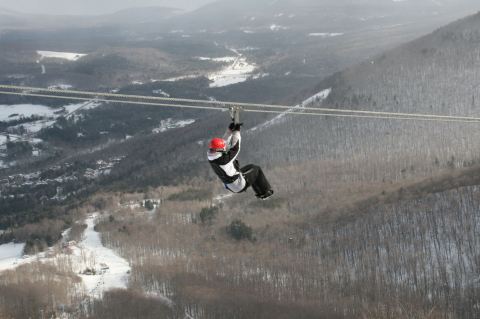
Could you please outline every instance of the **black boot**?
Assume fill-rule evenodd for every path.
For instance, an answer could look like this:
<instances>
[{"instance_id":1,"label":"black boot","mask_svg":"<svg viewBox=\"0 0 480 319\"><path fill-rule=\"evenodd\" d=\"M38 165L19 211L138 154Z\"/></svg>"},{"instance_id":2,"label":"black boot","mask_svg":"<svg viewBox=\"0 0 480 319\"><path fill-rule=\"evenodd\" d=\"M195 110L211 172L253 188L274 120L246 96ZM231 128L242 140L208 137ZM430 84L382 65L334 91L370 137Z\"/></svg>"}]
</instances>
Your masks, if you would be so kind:
<instances>
[{"instance_id":1,"label":"black boot","mask_svg":"<svg viewBox=\"0 0 480 319\"><path fill-rule=\"evenodd\" d=\"M260 195L256 195L257 197L258 198L262 200L266 200L271 197L274 193L274 192L271 188L270 190L265 193L266 194Z\"/></svg>"}]
</instances>

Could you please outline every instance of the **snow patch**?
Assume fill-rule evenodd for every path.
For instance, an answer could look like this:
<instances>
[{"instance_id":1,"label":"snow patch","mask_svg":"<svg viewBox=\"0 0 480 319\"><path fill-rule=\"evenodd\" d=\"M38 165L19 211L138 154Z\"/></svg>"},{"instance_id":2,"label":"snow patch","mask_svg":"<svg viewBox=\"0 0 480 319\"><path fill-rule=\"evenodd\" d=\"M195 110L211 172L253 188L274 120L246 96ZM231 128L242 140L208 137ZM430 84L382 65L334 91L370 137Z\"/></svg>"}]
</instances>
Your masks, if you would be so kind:
<instances>
[{"instance_id":1,"label":"snow patch","mask_svg":"<svg viewBox=\"0 0 480 319\"><path fill-rule=\"evenodd\" d=\"M287 27L275 24L271 24L273 25L269 25L271 26L269 27L271 31L277 32L278 31L290 29Z\"/></svg>"},{"instance_id":2,"label":"snow patch","mask_svg":"<svg viewBox=\"0 0 480 319\"><path fill-rule=\"evenodd\" d=\"M319 103L326 99L331 94L332 90L331 88L324 90L314 95L302 102L302 107L309 107L313 105L311 104Z\"/></svg>"},{"instance_id":3,"label":"snow patch","mask_svg":"<svg viewBox=\"0 0 480 319\"><path fill-rule=\"evenodd\" d=\"M224 63L231 63L233 62L238 58L234 56L228 56L226 57L211 58L209 57L197 57L198 60L203 61L210 61Z\"/></svg>"},{"instance_id":4,"label":"snow patch","mask_svg":"<svg viewBox=\"0 0 480 319\"><path fill-rule=\"evenodd\" d=\"M15 268L25 260L23 257L23 252L25 244L8 243L6 244L0 245L0 271L10 270Z\"/></svg>"},{"instance_id":5,"label":"snow patch","mask_svg":"<svg viewBox=\"0 0 480 319\"><path fill-rule=\"evenodd\" d=\"M309 33L309 36L312 37L320 37L325 38L336 37L344 35L344 33Z\"/></svg>"},{"instance_id":6,"label":"snow patch","mask_svg":"<svg viewBox=\"0 0 480 319\"><path fill-rule=\"evenodd\" d=\"M72 61L76 61L85 56L87 56L87 54L76 53L66 52L46 51L37 51L37 54L41 56L41 59L48 58L54 58L67 60Z\"/></svg>"},{"instance_id":7,"label":"snow patch","mask_svg":"<svg viewBox=\"0 0 480 319\"><path fill-rule=\"evenodd\" d=\"M63 107L68 114L78 111L79 109L86 110L93 109L98 107L102 104L101 103L93 101L89 101L87 102L75 104L71 104L63 106Z\"/></svg>"},{"instance_id":8,"label":"snow patch","mask_svg":"<svg viewBox=\"0 0 480 319\"><path fill-rule=\"evenodd\" d=\"M26 104L18 104L16 105L0 105L0 121L10 121L19 119L22 117L30 117L34 115L45 117L51 117L55 116L54 112L59 110L42 105Z\"/></svg>"},{"instance_id":9,"label":"snow patch","mask_svg":"<svg viewBox=\"0 0 480 319\"><path fill-rule=\"evenodd\" d=\"M252 79L258 79L270 76L270 74L268 73L259 73L254 75L253 74Z\"/></svg>"},{"instance_id":10,"label":"snow patch","mask_svg":"<svg viewBox=\"0 0 480 319\"><path fill-rule=\"evenodd\" d=\"M181 76L169 78L163 80L163 81L168 82L174 82L182 80L190 79L194 79L200 77L199 75L183 75L185 76Z\"/></svg>"},{"instance_id":11,"label":"snow patch","mask_svg":"<svg viewBox=\"0 0 480 319\"><path fill-rule=\"evenodd\" d=\"M25 104L17 105L0 105L0 121L6 121L6 122L23 118L27 118L33 115L45 118L41 120L20 124L12 127L14 129L22 127L26 130L27 133L38 133L41 129L52 126L55 122L55 119L63 115L70 114L79 110L80 109L86 110L87 109L92 109L98 107L100 103L92 101L81 103L71 104L58 108L52 108L42 105Z\"/></svg>"},{"instance_id":12,"label":"snow patch","mask_svg":"<svg viewBox=\"0 0 480 319\"><path fill-rule=\"evenodd\" d=\"M157 90L152 90L152 94L155 94L160 95L166 97L170 97L170 94L167 93L161 89L155 89Z\"/></svg>"},{"instance_id":13,"label":"snow patch","mask_svg":"<svg viewBox=\"0 0 480 319\"><path fill-rule=\"evenodd\" d=\"M156 134L165 132L172 129L185 127L194 123L196 121L192 119L174 121L171 117L166 120L162 120L159 127L152 130L152 133Z\"/></svg>"},{"instance_id":14,"label":"snow patch","mask_svg":"<svg viewBox=\"0 0 480 319\"><path fill-rule=\"evenodd\" d=\"M68 90L73 88L73 86L68 84L55 84L57 85L52 85L48 87L48 89L52 89L57 90L57 89L62 90Z\"/></svg>"}]
</instances>

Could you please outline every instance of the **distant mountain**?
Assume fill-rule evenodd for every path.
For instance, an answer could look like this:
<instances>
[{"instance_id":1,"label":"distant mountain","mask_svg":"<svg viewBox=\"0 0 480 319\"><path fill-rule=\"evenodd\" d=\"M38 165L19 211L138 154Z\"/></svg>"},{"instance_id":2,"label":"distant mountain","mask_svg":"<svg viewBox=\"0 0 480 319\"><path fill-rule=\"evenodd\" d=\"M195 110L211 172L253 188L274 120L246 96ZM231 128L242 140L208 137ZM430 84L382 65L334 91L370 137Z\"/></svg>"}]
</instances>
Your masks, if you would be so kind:
<instances>
[{"instance_id":1,"label":"distant mountain","mask_svg":"<svg viewBox=\"0 0 480 319\"><path fill-rule=\"evenodd\" d=\"M125 26L133 24L137 24L158 23L164 19L169 18L181 12L179 9L163 7L137 7L119 11L115 13L90 18L90 23L100 25L121 25Z\"/></svg>"},{"instance_id":2,"label":"distant mountain","mask_svg":"<svg viewBox=\"0 0 480 319\"><path fill-rule=\"evenodd\" d=\"M332 31L331 28L349 29L355 21L362 20L367 27L385 23L395 24L398 19L408 17L412 20L417 17L426 16L433 16L463 12L467 14L464 9L469 9L478 4L471 0L461 0L457 1L447 0L433 1L429 0L409 1L363 0L356 1L350 0L342 0L338 1L330 0L323 1L307 0L281 0L273 1L263 0L259 1L249 0L242 1L228 0L222 0L207 5L180 18L180 23L188 20L191 28L201 28L225 30L242 28L256 28L275 25L281 28L299 29L310 28L314 26Z\"/></svg>"},{"instance_id":3,"label":"distant mountain","mask_svg":"<svg viewBox=\"0 0 480 319\"><path fill-rule=\"evenodd\" d=\"M332 93L326 103L331 106L337 106L356 108L363 108L368 107L372 109L407 112L420 112L473 115L478 113L478 102L480 98L477 88L480 84L475 71L479 62L478 58L480 38L480 13L451 24L437 30L431 34L393 50L380 55L357 66L348 69L319 84L316 89L328 86L332 87Z\"/></svg>"},{"instance_id":4,"label":"distant mountain","mask_svg":"<svg viewBox=\"0 0 480 319\"><path fill-rule=\"evenodd\" d=\"M20 14L14 11L0 7L0 28L7 27L22 27L22 24L25 23L24 17Z\"/></svg>"},{"instance_id":5,"label":"distant mountain","mask_svg":"<svg viewBox=\"0 0 480 319\"><path fill-rule=\"evenodd\" d=\"M5 15L9 14L12 15L16 15L19 13L17 12L6 8L0 7L0 14Z\"/></svg>"},{"instance_id":6,"label":"distant mountain","mask_svg":"<svg viewBox=\"0 0 480 319\"><path fill-rule=\"evenodd\" d=\"M181 12L179 9L163 7L135 7L128 9L119 11L111 14L86 16L31 14L18 13L7 9L0 8L0 27L17 29L40 28L52 28L61 29L68 25L69 28L102 27L107 27L120 26L126 28L133 26L131 25L158 23Z\"/></svg>"}]
</instances>

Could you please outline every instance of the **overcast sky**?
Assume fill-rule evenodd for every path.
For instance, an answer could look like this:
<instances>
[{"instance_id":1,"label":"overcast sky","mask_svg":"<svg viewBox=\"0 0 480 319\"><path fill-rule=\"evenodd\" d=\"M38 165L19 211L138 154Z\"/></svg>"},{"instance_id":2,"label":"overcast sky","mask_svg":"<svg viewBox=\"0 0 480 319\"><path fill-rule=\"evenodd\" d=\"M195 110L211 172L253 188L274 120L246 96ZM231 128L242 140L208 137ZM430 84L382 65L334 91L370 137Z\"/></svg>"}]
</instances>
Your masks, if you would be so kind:
<instances>
[{"instance_id":1,"label":"overcast sky","mask_svg":"<svg viewBox=\"0 0 480 319\"><path fill-rule=\"evenodd\" d=\"M142 6L166 6L184 9L193 9L209 2L213 2L215 0L0 0L0 8L4 8L22 12L31 13L71 14L76 14L80 15L87 14L101 14L114 12L123 9Z\"/></svg>"}]
</instances>

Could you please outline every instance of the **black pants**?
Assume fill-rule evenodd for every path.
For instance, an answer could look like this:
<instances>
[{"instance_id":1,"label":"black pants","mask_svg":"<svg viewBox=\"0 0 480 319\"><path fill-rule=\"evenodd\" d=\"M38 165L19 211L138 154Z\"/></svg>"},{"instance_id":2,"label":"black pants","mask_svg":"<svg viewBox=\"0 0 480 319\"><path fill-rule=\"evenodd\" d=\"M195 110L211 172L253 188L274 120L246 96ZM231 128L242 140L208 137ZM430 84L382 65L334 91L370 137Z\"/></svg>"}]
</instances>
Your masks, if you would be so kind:
<instances>
[{"instance_id":1,"label":"black pants","mask_svg":"<svg viewBox=\"0 0 480 319\"><path fill-rule=\"evenodd\" d=\"M262 170L259 166L253 165L248 165L240 169L247 183L247 187L251 186L257 196L261 196L265 194L271 190L271 186L265 176Z\"/></svg>"}]
</instances>

